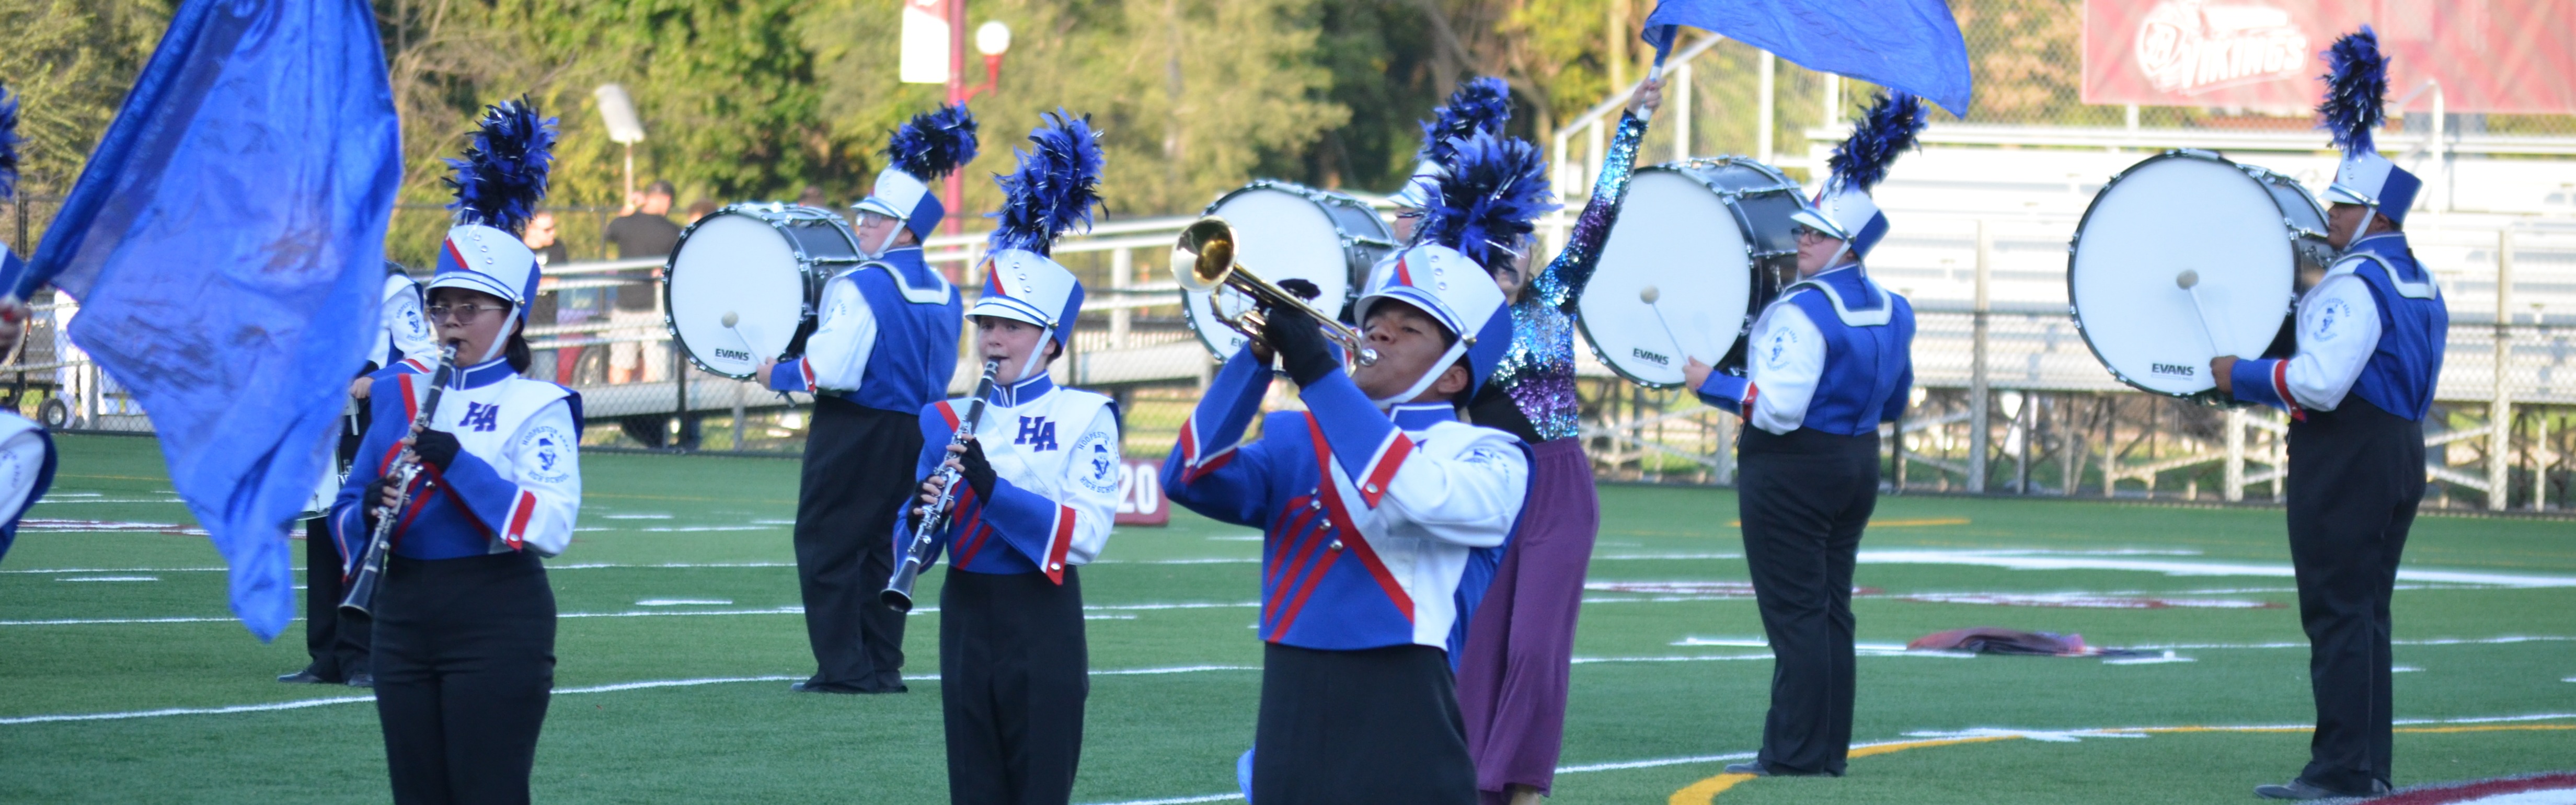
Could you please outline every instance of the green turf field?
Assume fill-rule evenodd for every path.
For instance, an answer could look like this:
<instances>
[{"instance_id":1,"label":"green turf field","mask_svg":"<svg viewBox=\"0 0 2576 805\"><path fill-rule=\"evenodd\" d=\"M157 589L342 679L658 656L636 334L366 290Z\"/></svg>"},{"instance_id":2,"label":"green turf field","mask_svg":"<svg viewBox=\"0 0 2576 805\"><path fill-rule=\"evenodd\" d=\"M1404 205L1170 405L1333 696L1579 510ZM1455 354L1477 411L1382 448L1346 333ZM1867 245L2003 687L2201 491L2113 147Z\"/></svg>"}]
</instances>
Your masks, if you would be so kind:
<instances>
[{"instance_id":1,"label":"green turf field","mask_svg":"<svg viewBox=\"0 0 2576 805\"><path fill-rule=\"evenodd\" d=\"M1883 500L1866 543L1855 607L1864 644L1897 644L1939 629L1983 625L2079 633L2098 646L2178 646L2172 662L1864 654L1855 743L1915 742L1854 759L1845 779L1752 779L1715 794L1717 803L2175 803L2248 800L2250 786L2287 779L2305 761L2306 734L2295 730L2125 731L2133 728L2297 726L2312 716L2280 512L1916 497ZM909 696L849 697L790 694L786 681L810 673L788 539L797 464L779 459L589 455L583 530L552 572L561 612L558 683L535 775L541 802L946 802L936 682L916 682ZM375 712L350 690L272 682L304 663L300 625L264 646L228 618L217 558L170 493L155 444L142 438L66 437L55 490L31 518L168 525L169 532L66 523L32 525L0 565L0 802L367 802L387 799ZM1601 490L1606 516L1584 609L1558 803L1707 802L1723 760L1756 748L1769 673L1753 604L1734 584L1746 579L1728 491L1619 487ZM2424 721L2396 737L2398 785L2576 767L2576 524L2435 517L2417 523L2408 570L2457 573L2409 583L2397 597L2397 716ZM1252 730L1260 651L1251 631L1255 534L1179 513L1172 528L1121 530L1085 577L1094 678L1078 803L1221 801ZM2069 594L2285 605L2272 608L2077 609L1976 594ZM912 673L935 672L936 612L911 619Z\"/></svg>"}]
</instances>

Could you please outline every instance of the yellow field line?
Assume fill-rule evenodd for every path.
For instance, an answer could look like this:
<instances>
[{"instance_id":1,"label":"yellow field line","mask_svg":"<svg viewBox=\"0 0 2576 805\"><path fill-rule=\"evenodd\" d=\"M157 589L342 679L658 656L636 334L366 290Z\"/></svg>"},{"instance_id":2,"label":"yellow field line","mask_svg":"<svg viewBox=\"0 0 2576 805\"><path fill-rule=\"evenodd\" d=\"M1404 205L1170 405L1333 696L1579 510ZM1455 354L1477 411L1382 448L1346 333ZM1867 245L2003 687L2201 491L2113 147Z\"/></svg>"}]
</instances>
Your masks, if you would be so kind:
<instances>
[{"instance_id":1,"label":"yellow field line","mask_svg":"<svg viewBox=\"0 0 2576 805\"><path fill-rule=\"evenodd\" d=\"M1719 774L1695 782L1677 791L1668 798L1668 805L1712 805L1715 796L1757 776L1748 774ZM1848 756L1853 759L1914 749L2020 739L2020 735L1991 735L1888 743L1852 748ZM2559 731L2576 730L2576 725L2516 724L2512 725L2466 725L2431 727L2397 727L2393 732L2430 734L2511 731ZM2184 726L2125 729L2087 730L2083 732L2170 733L2219 733L2223 732L2264 733L2310 732L2310 727L2263 727Z\"/></svg>"}]
</instances>

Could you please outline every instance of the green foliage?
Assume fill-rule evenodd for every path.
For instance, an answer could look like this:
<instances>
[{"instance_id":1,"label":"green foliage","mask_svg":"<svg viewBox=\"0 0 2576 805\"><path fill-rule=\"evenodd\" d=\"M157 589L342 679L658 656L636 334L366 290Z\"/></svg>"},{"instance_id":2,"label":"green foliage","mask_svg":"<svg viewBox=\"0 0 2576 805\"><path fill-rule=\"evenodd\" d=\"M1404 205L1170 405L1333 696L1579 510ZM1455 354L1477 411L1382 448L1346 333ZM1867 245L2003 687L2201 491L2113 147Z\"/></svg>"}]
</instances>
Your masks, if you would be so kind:
<instances>
[{"instance_id":1,"label":"green foliage","mask_svg":"<svg viewBox=\"0 0 2576 805\"><path fill-rule=\"evenodd\" d=\"M123 0L114 3L89 0L0 0L0 83L20 97L22 152L20 193L43 196L66 193L89 149L109 122L164 29L174 3L169 0Z\"/></svg>"}]
</instances>

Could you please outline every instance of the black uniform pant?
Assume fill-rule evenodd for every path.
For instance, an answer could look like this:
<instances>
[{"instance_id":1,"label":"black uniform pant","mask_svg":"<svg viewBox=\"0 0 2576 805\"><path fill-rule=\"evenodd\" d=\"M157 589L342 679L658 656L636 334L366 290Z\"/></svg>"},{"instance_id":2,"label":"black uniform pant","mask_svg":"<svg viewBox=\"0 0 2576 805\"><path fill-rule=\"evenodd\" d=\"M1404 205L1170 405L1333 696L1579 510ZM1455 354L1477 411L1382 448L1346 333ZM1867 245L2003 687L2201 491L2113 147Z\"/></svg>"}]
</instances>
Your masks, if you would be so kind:
<instances>
[{"instance_id":1,"label":"black uniform pant","mask_svg":"<svg viewBox=\"0 0 2576 805\"><path fill-rule=\"evenodd\" d=\"M1062 805L1069 802L1079 762L1088 685L1087 649L1077 568L1066 568L1061 586L1039 573L996 575L950 569L940 595L941 687L951 801L957 805Z\"/></svg>"},{"instance_id":2,"label":"black uniform pant","mask_svg":"<svg viewBox=\"0 0 2576 805\"><path fill-rule=\"evenodd\" d=\"M1255 746L1251 802L1261 805L1348 805L1352 803L1404 803L1408 805L1474 805L1478 800L1474 765L1467 751L1464 726L1446 653L1436 647L1409 645L1350 651L1316 650L1267 643Z\"/></svg>"},{"instance_id":3,"label":"black uniform pant","mask_svg":"<svg viewBox=\"0 0 2576 805\"><path fill-rule=\"evenodd\" d=\"M308 670L327 682L343 682L352 676L369 673L370 621L366 615L338 607L345 594L343 582L344 560L331 534L327 517L306 521L307 570L307 611L306 642L311 660Z\"/></svg>"},{"instance_id":4,"label":"black uniform pant","mask_svg":"<svg viewBox=\"0 0 2576 805\"><path fill-rule=\"evenodd\" d=\"M329 531L327 516L307 521L307 620L306 633L311 672L326 681L342 682L353 676L369 673L370 624L367 615L337 607L346 592L342 582L347 563ZM353 406L355 414L344 417L336 454L342 468L353 459L371 419L370 406L361 404Z\"/></svg>"},{"instance_id":5,"label":"black uniform pant","mask_svg":"<svg viewBox=\"0 0 2576 805\"><path fill-rule=\"evenodd\" d=\"M400 805L447 803L525 803L530 800L529 779L553 681L556 608L542 564L534 554L515 552L446 560L390 559L375 611L375 693L385 739L394 800Z\"/></svg>"},{"instance_id":6,"label":"black uniform pant","mask_svg":"<svg viewBox=\"0 0 2576 805\"><path fill-rule=\"evenodd\" d=\"M793 539L809 641L819 669L808 684L846 690L889 691L902 689L904 615L881 604L879 597L894 569L896 523L902 507L920 482L912 473L923 445L917 415L867 408L837 397L818 396L803 461L800 493Z\"/></svg>"},{"instance_id":7,"label":"black uniform pant","mask_svg":"<svg viewBox=\"0 0 2576 805\"><path fill-rule=\"evenodd\" d=\"M2426 486L2422 423L2383 411L2357 395L2348 395L2335 411L2310 411L2290 425L2288 446L2287 521L2303 626L2311 641L2311 684L2318 717L2309 762L2301 776L2314 785L2342 792L2369 792L2373 783L2391 780L2391 595L2403 547Z\"/></svg>"},{"instance_id":8,"label":"black uniform pant","mask_svg":"<svg viewBox=\"0 0 2576 805\"><path fill-rule=\"evenodd\" d=\"M1763 625L1776 663L1759 759L1768 766L1792 773L1843 774L1850 742L1855 694L1854 623L1850 602L1857 548L1874 507L1880 473L1877 435L1845 436L1801 428L1783 436L1748 427L1742 438L1739 502L1745 553Z\"/></svg>"}]
</instances>

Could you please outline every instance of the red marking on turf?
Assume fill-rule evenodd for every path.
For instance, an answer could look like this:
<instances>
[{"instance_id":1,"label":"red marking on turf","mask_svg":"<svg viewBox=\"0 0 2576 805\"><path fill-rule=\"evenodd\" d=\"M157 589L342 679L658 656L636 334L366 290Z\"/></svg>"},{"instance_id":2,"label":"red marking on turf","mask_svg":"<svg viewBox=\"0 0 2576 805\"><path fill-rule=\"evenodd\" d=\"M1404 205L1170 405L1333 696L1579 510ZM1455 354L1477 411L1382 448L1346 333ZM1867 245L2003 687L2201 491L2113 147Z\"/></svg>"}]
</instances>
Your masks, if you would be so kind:
<instances>
[{"instance_id":1,"label":"red marking on turf","mask_svg":"<svg viewBox=\"0 0 2576 805\"><path fill-rule=\"evenodd\" d=\"M1726 581L1666 581L1662 582L1588 582L1583 587L1588 591L1650 594L1754 598L1754 586L1748 582ZM1854 587L1854 595L1877 595L1883 592L1880 588Z\"/></svg>"},{"instance_id":2,"label":"red marking on turf","mask_svg":"<svg viewBox=\"0 0 2576 805\"><path fill-rule=\"evenodd\" d=\"M2252 609L2282 608L2280 603L2232 599L2180 599L2072 594L1963 593L1959 594L1928 594L1900 596L1899 600L1928 603L2107 609L2156 609L2179 608Z\"/></svg>"},{"instance_id":3,"label":"red marking on turf","mask_svg":"<svg viewBox=\"0 0 2576 805\"><path fill-rule=\"evenodd\" d=\"M2556 772L2528 776L2493 779L2415 789L2368 801L2373 805L2436 805L2440 803L2460 803L2509 794L2547 791L2554 792L2561 791L2576 792L2576 772Z\"/></svg>"}]
</instances>

